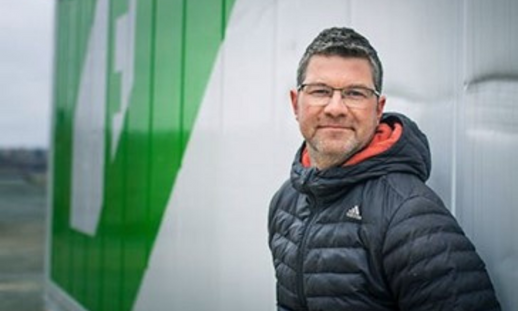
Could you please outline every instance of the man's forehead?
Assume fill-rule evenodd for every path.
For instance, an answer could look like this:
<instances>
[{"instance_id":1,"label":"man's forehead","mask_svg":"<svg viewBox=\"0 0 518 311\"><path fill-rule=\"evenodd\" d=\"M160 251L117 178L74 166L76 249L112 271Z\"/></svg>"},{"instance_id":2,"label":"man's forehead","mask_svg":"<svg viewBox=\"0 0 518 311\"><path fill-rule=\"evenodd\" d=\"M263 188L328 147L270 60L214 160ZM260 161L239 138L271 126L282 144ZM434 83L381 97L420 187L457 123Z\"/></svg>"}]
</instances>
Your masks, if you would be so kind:
<instances>
[{"instance_id":1,"label":"man's forehead","mask_svg":"<svg viewBox=\"0 0 518 311\"><path fill-rule=\"evenodd\" d=\"M372 77L372 69L368 60L362 57L346 57L338 55L313 55L309 60L306 71L306 75L314 73L319 73L323 69L337 71L344 67L348 67L348 69L356 69L359 71L364 69L368 69Z\"/></svg>"},{"instance_id":2,"label":"man's forehead","mask_svg":"<svg viewBox=\"0 0 518 311\"><path fill-rule=\"evenodd\" d=\"M368 76L364 77L370 82L374 82L374 76L371 64L367 58L356 56L349 56L320 54L316 54L310 58L307 66L305 78L323 78L322 75L331 74L331 72L338 74L343 67L339 64L347 64L348 70L347 74L351 74L351 70L357 72L355 73L363 72ZM355 75L358 79L361 76L357 74Z\"/></svg>"}]
</instances>

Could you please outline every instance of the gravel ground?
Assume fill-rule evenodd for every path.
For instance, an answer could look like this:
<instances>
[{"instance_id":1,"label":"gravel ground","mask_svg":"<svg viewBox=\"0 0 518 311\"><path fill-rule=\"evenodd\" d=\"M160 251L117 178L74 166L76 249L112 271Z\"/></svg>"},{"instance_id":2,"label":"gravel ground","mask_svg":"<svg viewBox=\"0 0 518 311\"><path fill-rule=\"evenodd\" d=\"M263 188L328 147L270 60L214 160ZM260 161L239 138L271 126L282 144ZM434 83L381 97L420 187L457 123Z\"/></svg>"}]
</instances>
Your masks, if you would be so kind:
<instances>
[{"instance_id":1,"label":"gravel ground","mask_svg":"<svg viewBox=\"0 0 518 311\"><path fill-rule=\"evenodd\" d=\"M0 172L0 311L45 311L43 298L44 252L46 233L46 200L45 187L41 185L36 185L26 181L14 172Z\"/></svg>"}]
</instances>

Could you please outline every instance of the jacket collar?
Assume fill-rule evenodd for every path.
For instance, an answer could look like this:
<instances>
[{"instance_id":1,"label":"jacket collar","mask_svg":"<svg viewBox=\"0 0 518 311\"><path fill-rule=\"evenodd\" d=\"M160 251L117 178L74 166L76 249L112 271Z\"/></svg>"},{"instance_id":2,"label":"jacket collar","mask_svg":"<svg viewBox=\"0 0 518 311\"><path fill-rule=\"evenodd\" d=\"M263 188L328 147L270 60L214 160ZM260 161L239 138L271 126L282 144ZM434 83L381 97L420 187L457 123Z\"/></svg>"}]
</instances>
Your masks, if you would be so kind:
<instances>
[{"instance_id":1,"label":"jacket collar","mask_svg":"<svg viewBox=\"0 0 518 311\"><path fill-rule=\"evenodd\" d=\"M384 113L381 122L394 128L396 124L400 124L402 128L401 137L387 149L379 153L354 164L331 168L323 170L319 170L314 167L305 167L301 161L305 147L305 143L299 148L292 166L291 177L292 185L299 191L305 193L311 193L317 197L328 196L345 191L360 182L385 175L392 172L399 172L413 174L425 182L429 178L431 166L431 158L427 138L419 129L416 124L404 115L395 113Z\"/></svg>"}]
</instances>

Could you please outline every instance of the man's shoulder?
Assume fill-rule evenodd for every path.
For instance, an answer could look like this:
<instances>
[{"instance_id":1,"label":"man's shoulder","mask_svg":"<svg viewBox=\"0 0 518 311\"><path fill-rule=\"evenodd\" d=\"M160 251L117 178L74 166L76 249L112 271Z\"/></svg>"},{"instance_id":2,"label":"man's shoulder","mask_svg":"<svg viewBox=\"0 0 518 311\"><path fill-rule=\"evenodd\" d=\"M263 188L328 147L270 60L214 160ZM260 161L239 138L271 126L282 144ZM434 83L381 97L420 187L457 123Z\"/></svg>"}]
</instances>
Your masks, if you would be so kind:
<instances>
[{"instance_id":1,"label":"man's shoulder","mask_svg":"<svg viewBox=\"0 0 518 311\"><path fill-rule=\"evenodd\" d=\"M270 235L270 240L272 237L272 233L277 230L277 227L280 219L288 217L290 222L294 220L293 211L298 195L298 193L293 187L290 180L286 180L273 196L271 200L269 208L268 223ZM288 213L279 213L281 210Z\"/></svg>"},{"instance_id":2,"label":"man's shoulder","mask_svg":"<svg viewBox=\"0 0 518 311\"><path fill-rule=\"evenodd\" d=\"M367 187L369 188L367 192L369 194L366 199L369 201L371 205L380 206L381 208L371 210L373 214L380 213L386 218L390 218L399 210L400 206L408 202L413 202L423 200L429 201L433 205L440 209L446 208L440 197L429 187L417 177L415 175L404 173L389 173L377 179L369 181Z\"/></svg>"},{"instance_id":3,"label":"man's shoulder","mask_svg":"<svg viewBox=\"0 0 518 311\"><path fill-rule=\"evenodd\" d=\"M437 193L422 181L414 175L401 173L395 173L393 174L388 174L383 178L391 198L393 198L391 203L384 207L389 209L391 214L398 213L423 213L422 209L426 209L427 213L449 213L446 206L443 201ZM402 206L406 208L401 209Z\"/></svg>"},{"instance_id":4,"label":"man's shoulder","mask_svg":"<svg viewBox=\"0 0 518 311\"><path fill-rule=\"evenodd\" d=\"M291 182L290 179L287 179L274 194L271 200L271 208L278 205L282 202L287 200L290 198L294 198L297 196L297 192L293 187Z\"/></svg>"},{"instance_id":5,"label":"man's shoulder","mask_svg":"<svg viewBox=\"0 0 518 311\"><path fill-rule=\"evenodd\" d=\"M383 180L387 185L390 190L398 194L402 200L404 200L410 197L419 196L423 196L438 199L438 195L427 185L420 179L416 176L412 174L402 173L392 173L384 176Z\"/></svg>"}]
</instances>

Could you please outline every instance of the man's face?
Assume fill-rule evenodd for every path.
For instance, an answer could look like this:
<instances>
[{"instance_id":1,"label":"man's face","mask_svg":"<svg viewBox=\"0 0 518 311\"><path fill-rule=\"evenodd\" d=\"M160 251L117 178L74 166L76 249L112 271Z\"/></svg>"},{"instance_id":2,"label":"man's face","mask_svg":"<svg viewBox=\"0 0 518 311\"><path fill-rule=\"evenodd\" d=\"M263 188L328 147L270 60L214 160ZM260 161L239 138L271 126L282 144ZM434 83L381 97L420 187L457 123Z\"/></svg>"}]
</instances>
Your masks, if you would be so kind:
<instances>
[{"instance_id":1,"label":"man's face","mask_svg":"<svg viewBox=\"0 0 518 311\"><path fill-rule=\"evenodd\" d=\"M303 91L292 90L290 94L293 108L302 134L306 141L312 164L321 169L342 164L347 159L362 149L371 141L382 113L386 98L373 96L367 99L361 108L348 108L342 100L340 92L334 92L327 105L323 106L311 106L312 97ZM364 58L316 55L311 57L307 69L304 83L320 83L336 88L359 86L374 89L373 77L369 61Z\"/></svg>"}]
</instances>

